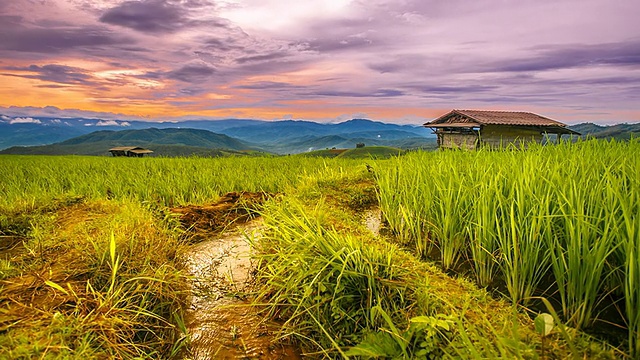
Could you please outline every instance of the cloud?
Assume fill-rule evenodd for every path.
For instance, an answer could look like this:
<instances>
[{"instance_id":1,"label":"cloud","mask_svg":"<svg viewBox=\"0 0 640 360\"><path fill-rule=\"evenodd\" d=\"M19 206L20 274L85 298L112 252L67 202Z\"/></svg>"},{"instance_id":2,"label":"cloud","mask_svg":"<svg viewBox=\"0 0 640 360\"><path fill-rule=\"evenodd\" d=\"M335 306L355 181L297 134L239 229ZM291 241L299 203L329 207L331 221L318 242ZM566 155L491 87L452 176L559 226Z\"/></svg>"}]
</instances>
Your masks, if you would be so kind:
<instances>
[{"instance_id":1,"label":"cloud","mask_svg":"<svg viewBox=\"0 0 640 360\"><path fill-rule=\"evenodd\" d=\"M42 124L42 122L40 120L32 118L33 117L19 117L8 120L9 124L26 124L30 123L35 124Z\"/></svg>"},{"instance_id":2,"label":"cloud","mask_svg":"<svg viewBox=\"0 0 640 360\"><path fill-rule=\"evenodd\" d=\"M32 116L64 118L82 118L107 120L116 119L139 120L145 120L145 117L128 115L120 113L103 111L103 112L74 109L61 109L55 106L34 107L30 106L23 107L13 106L6 107L0 106L0 112L10 116L21 117ZM93 124L89 124L90 127Z\"/></svg>"},{"instance_id":3,"label":"cloud","mask_svg":"<svg viewBox=\"0 0 640 360\"><path fill-rule=\"evenodd\" d=\"M488 92L493 91L499 89L500 86L494 85L469 84L469 83L462 86L433 85L412 85L410 86L412 89L427 93L455 93L459 94L464 93L469 93Z\"/></svg>"},{"instance_id":4,"label":"cloud","mask_svg":"<svg viewBox=\"0 0 640 360\"><path fill-rule=\"evenodd\" d=\"M305 87L295 85L288 83L284 82L268 81L259 81L257 82L253 82L246 84L242 84L233 86L234 88L239 89L262 90L285 90L289 91L296 88L300 89Z\"/></svg>"},{"instance_id":5,"label":"cloud","mask_svg":"<svg viewBox=\"0 0 640 360\"><path fill-rule=\"evenodd\" d=\"M534 55L524 58L509 59L508 61L500 61L489 65L486 71L521 72L543 71L579 67L607 65L610 66L631 66L640 67L640 41L632 41L626 42L573 45L542 45L532 48Z\"/></svg>"},{"instance_id":6,"label":"cloud","mask_svg":"<svg viewBox=\"0 0 640 360\"><path fill-rule=\"evenodd\" d=\"M271 53L251 56L246 56L235 59L237 63L241 64L249 62L258 62L275 60L285 58L288 54L285 52L273 52L275 53Z\"/></svg>"},{"instance_id":7,"label":"cloud","mask_svg":"<svg viewBox=\"0 0 640 360\"><path fill-rule=\"evenodd\" d=\"M183 27L188 20L184 9L180 7L161 0L149 0L145 1L126 1L115 7L107 11L100 17L100 21L106 23L131 28L142 32L159 33L166 33L176 31L178 28Z\"/></svg>"},{"instance_id":8,"label":"cloud","mask_svg":"<svg viewBox=\"0 0 640 360\"><path fill-rule=\"evenodd\" d=\"M103 51L102 47L133 44L134 40L130 37L114 33L103 26L89 25L78 25L70 22L58 24L54 26L43 26L30 24L22 16L0 16L0 50L33 53L53 54L73 50L92 50Z\"/></svg>"},{"instance_id":9,"label":"cloud","mask_svg":"<svg viewBox=\"0 0 640 360\"><path fill-rule=\"evenodd\" d=\"M203 61L196 61L186 64L175 70L169 72L165 75L168 78L190 83L193 82L200 82L204 81L216 72L215 68L210 64Z\"/></svg>"},{"instance_id":10,"label":"cloud","mask_svg":"<svg viewBox=\"0 0 640 360\"><path fill-rule=\"evenodd\" d=\"M2 69L14 71L34 73L36 74L10 74L6 73L1 75L26 78L65 84L81 84L85 85L90 84L94 84L93 77L85 71L81 69L64 65L52 64L42 66L32 65L25 67L5 67Z\"/></svg>"},{"instance_id":11,"label":"cloud","mask_svg":"<svg viewBox=\"0 0 640 360\"><path fill-rule=\"evenodd\" d=\"M360 97L364 98L369 97L396 97L404 95L404 92L399 90L393 89L380 89L373 91L362 91L358 92L354 91L319 91L312 94L315 95L322 96L349 97Z\"/></svg>"},{"instance_id":12,"label":"cloud","mask_svg":"<svg viewBox=\"0 0 640 360\"><path fill-rule=\"evenodd\" d=\"M210 3L203 1L188 1L184 2L163 0L140 0L138 1L126 1L106 11L100 16L99 20L104 23L121 26L145 33L158 34L173 33L192 26L206 25L209 27L226 27L225 22L220 19L209 19L205 21L192 18L191 13L192 9L206 8Z\"/></svg>"},{"instance_id":13,"label":"cloud","mask_svg":"<svg viewBox=\"0 0 640 360\"><path fill-rule=\"evenodd\" d=\"M113 120L101 120L96 123L95 126L122 126L124 127L132 125L128 122L120 122Z\"/></svg>"}]
</instances>

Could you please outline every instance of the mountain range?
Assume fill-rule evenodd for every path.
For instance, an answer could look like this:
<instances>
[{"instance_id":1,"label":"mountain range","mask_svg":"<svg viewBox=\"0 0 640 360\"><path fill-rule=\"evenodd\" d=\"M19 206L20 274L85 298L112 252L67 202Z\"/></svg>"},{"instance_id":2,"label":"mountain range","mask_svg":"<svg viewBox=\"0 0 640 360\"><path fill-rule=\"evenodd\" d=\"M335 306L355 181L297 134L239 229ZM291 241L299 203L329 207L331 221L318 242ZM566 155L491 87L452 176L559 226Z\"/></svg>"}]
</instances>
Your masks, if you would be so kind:
<instances>
[{"instance_id":1,"label":"mountain range","mask_svg":"<svg viewBox=\"0 0 640 360\"><path fill-rule=\"evenodd\" d=\"M429 130L419 126L390 124L363 119L355 119L335 124L325 124L308 121L298 121L290 120L270 122L265 121L234 119L155 123L138 121L123 121L86 119L14 118L3 116L0 122L0 149L5 148L0 153L11 154L62 154L107 155L109 148L117 146L139 146L152 148L155 154L170 156L196 154L217 156L220 150L250 152L260 151L281 154L290 154L330 148L352 148L357 143L365 143L371 146L385 146L403 148L435 147L435 138ZM212 148L219 151L212 153Z\"/></svg>"},{"instance_id":2,"label":"mountain range","mask_svg":"<svg viewBox=\"0 0 640 360\"><path fill-rule=\"evenodd\" d=\"M417 148L436 148L435 137L430 130L418 125L398 125L363 119L354 119L339 123L320 123L298 120L268 121L237 119L215 120L193 120L177 122L156 122L109 120L79 118L63 119L40 117L11 117L0 114L0 153L11 154L61 154L108 155L108 149L117 146L140 146L153 149L155 155L170 156L198 155L202 156L243 155L261 152L280 154L292 154L332 148L352 148L358 143L364 143L368 146L385 146L404 149ZM640 136L640 124L621 124L610 126L600 126L589 122L568 127L588 137L624 139Z\"/></svg>"},{"instance_id":3,"label":"mountain range","mask_svg":"<svg viewBox=\"0 0 640 360\"><path fill-rule=\"evenodd\" d=\"M610 126L604 126L591 123L582 123L577 125L571 126L569 128L582 134L582 137L587 138L613 139L620 140L628 140L633 137L634 138L640 137L640 123L634 123L630 124L626 123L618 124Z\"/></svg>"}]
</instances>

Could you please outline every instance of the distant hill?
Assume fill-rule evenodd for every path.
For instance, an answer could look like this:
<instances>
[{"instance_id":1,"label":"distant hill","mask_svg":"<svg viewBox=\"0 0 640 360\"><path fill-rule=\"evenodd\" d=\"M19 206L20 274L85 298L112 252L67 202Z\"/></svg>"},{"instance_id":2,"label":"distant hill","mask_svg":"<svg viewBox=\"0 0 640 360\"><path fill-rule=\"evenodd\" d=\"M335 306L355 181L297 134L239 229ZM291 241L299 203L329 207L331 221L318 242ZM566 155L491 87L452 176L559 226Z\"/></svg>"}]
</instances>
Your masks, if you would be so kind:
<instances>
[{"instance_id":1,"label":"distant hill","mask_svg":"<svg viewBox=\"0 0 640 360\"><path fill-rule=\"evenodd\" d=\"M66 140L70 138L84 134L83 129L69 128L54 126L44 126L39 124L25 123L11 124L0 122L0 149L22 145L26 146L31 145L41 145L54 143Z\"/></svg>"},{"instance_id":2,"label":"distant hill","mask_svg":"<svg viewBox=\"0 0 640 360\"><path fill-rule=\"evenodd\" d=\"M191 155L208 156L221 156L233 154L241 155L252 151L261 150L254 146L225 135L213 133L207 130L189 129L152 129L114 131L108 130L98 131L53 144L41 146L23 147L13 147L0 151L1 154L11 154L82 155L109 155L108 149L118 146L139 146L151 149L154 156L187 156Z\"/></svg>"},{"instance_id":3,"label":"distant hill","mask_svg":"<svg viewBox=\"0 0 640 360\"><path fill-rule=\"evenodd\" d=\"M581 133L583 138L591 137L592 138L607 139L628 140L633 137L640 137L640 123L628 124L620 124L609 126L603 126L591 123L583 123L577 125L569 126L570 129Z\"/></svg>"},{"instance_id":4,"label":"distant hill","mask_svg":"<svg viewBox=\"0 0 640 360\"><path fill-rule=\"evenodd\" d=\"M248 126L226 129L222 133L250 142L260 144L269 144L300 141L310 136L319 137L335 135L350 139L361 138L371 139L382 138L390 140L413 137L427 137L432 136L430 130L420 126L390 124L364 119L355 119L335 124L324 124L307 121L296 121L292 120L286 121L269 122Z\"/></svg>"},{"instance_id":5,"label":"distant hill","mask_svg":"<svg viewBox=\"0 0 640 360\"><path fill-rule=\"evenodd\" d=\"M108 130L98 131L61 142L60 145L66 145L87 144L99 142L107 142L112 143L116 146L134 145L135 146L145 146L149 144L184 145L189 146L212 148L220 148L236 150L242 150L251 149L255 147L228 136L211 132L206 130L192 129L181 129L169 128L165 129L149 128L150 129L116 131Z\"/></svg>"}]
</instances>

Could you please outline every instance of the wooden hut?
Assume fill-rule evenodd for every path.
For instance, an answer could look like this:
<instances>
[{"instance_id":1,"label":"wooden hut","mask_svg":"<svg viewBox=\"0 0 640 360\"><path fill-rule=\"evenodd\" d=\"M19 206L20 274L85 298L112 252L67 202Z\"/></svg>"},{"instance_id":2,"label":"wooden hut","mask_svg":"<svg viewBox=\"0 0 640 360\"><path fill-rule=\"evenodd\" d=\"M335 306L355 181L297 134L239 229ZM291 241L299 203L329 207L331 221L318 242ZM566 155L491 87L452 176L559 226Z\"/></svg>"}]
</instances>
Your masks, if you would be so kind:
<instances>
[{"instance_id":1,"label":"wooden hut","mask_svg":"<svg viewBox=\"0 0 640 360\"><path fill-rule=\"evenodd\" d=\"M491 111L469 110L453 110L448 113L432 121L425 123L424 126L432 129L437 136L439 148L475 149L484 146L495 148L506 146L512 144L518 147L525 146L529 143L536 142L540 143L546 135L556 135L558 140L565 134L576 135L580 134L567 128L565 124L533 113L524 112Z\"/></svg>"},{"instance_id":2,"label":"wooden hut","mask_svg":"<svg viewBox=\"0 0 640 360\"><path fill-rule=\"evenodd\" d=\"M153 153L153 151L151 150L140 147L128 146L123 146L119 147L115 147L108 150L115 157L121 156L132 157L142 157L143 155Z\"/></svg>"}]
</instances>

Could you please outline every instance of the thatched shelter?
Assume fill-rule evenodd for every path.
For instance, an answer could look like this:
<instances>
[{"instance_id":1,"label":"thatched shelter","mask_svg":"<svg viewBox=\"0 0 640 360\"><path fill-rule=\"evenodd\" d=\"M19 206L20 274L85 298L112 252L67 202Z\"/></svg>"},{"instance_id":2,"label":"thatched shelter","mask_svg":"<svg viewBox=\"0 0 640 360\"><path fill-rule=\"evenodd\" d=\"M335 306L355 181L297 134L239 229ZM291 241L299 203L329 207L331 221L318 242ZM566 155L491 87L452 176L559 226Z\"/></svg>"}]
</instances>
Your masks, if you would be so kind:
<instances>
[{"instance_id":1,"label":"thatched shelter","mask_svg":"<svg viewBox=\"0 0 640 360\"><path fill-rule=\"evenodd\" d=\"M432 129L437 136L439 148L456 148L475 149L482 146L487 146L495 148L512 144L519 147L532 142L541 142L545 135L555 134L559 140L564 134L575 135L581 135L567 128L565 124L533 113L524 112L491 111L469 110L452 110L452 111L432 121L425 123L424 126Z\"/></svg>"},{"instance_id":2,"label":"thatched shelter","mask_svg":"<svg viewBox=\"0 0 640 360\"><path fill-rule=\"evenodd\" d=\"M119 147L115 147L108 150L115 157L121 156L132 157L142 157L143 155L153 153L153 151L151 150L140 147L128 146L123 146Z\"/></svg>"}]
</instances>

